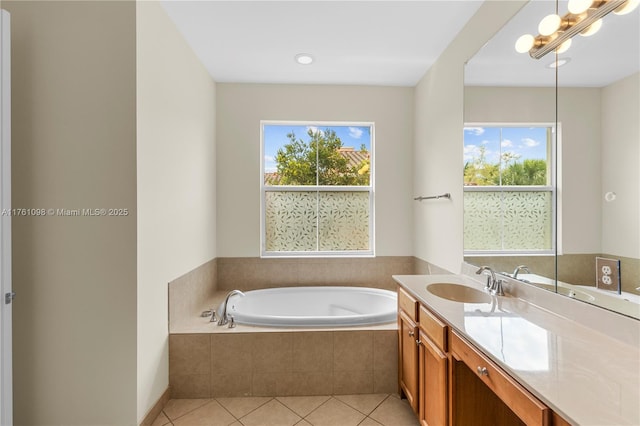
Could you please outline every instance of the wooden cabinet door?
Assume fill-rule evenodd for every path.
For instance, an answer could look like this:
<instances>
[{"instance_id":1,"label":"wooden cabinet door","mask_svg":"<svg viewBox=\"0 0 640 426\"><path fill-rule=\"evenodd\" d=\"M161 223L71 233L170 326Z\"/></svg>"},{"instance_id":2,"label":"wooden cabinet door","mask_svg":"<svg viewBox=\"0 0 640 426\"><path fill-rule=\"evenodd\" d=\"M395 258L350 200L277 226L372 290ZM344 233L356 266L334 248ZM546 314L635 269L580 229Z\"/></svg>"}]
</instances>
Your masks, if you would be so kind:
<instances>
[{"instance_id":1,"label":"wooden cabinet door","mask_svg":"<svg viewBox=\"0 0 640 426\"><path fill-rule=\"evenodd\" d=\"M420 409L419 418L422 426L446 426L448 419L448 358L429 338L425 333L420 332L419 363L419 387Z\"/></svg>"},{"instance_id":2,"label":"wooden cabinet door","mask_svg":"<svg viewBox=\"0 0 640 426\"><path fill-rule=\"evenodd\" d=\"M398 320L399 344L399 380L401 391L407 399L414 412L418 413L418 358L419 354L417 345L418 333L417 325L404 311L400 311Z\"/></svg>"}]
</instances>

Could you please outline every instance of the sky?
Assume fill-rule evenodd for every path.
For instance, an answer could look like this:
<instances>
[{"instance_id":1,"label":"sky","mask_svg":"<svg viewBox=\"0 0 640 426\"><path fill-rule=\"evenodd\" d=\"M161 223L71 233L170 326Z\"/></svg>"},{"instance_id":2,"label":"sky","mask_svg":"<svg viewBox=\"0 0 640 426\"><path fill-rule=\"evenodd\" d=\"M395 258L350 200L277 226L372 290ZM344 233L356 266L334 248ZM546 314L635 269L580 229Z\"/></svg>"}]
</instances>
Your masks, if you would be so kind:
<instances>
[{"instance_id":1,"label":"sky","mask_svg":"<svg viewBox=\"0 0 640 426\"><path fill-rule=\"evenodd\" d=\"M519 156L518 161L520 162L525 159L540 159L547 160L547 127L484 127L465 127L464 132L464 163L471 161L479 156L479 149L482 145L486 148L485 157L488 163L498 163L501 154L507 152L514 154Z\"/></svg>"},{"instance_id":2,"label":"sky","mask_svg":"<svg viewBox=\"0 0 640 426\"><path fill-rule=\"evenodd\" d=\"M309 129L316 131L322 131L329 128L334 130L341 140L344 147L352 147L357 151L364 144L367 150L371 152L371 138L369 126L323 126L295 125L271 124L265 124L263 129L264 147L264 171L268 173L276 171L276 164L274 158L279 148L289 142L289 140L286 135L292 132L296 135L296 139L309 140L307 133Z\"/></svg>"}]
</instances>

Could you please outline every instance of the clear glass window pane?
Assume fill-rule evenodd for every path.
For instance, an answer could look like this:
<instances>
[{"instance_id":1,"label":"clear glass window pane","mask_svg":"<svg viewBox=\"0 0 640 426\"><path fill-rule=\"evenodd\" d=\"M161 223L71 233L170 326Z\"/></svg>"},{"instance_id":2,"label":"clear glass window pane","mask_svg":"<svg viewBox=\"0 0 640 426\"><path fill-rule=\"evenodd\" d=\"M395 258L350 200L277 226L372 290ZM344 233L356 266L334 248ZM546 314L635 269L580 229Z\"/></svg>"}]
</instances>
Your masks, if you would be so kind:
<instances>
[{"instance_id":1,"label":"clear glass window pane","mask_svg":"<svg viewBox=\"0 0 640 426\"><path fill-rule=\"evenodd\" d=\"M369 186L371 173L371 128L367 126L319 126L273 124L263 126L263 130L265 185L328 185Z\"/></svg>"}]
</instances>

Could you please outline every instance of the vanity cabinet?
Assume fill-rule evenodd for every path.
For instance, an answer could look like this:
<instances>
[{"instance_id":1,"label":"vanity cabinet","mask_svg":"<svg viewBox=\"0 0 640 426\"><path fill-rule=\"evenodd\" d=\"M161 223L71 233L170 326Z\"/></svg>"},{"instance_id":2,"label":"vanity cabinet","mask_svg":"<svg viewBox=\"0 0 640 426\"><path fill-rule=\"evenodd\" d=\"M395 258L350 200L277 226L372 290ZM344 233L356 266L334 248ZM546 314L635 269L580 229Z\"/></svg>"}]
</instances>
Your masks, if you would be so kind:
<instances>
[{"instance_id":1,"label":"vanity cabinet","mask_svg":"<svg viewBox=\"0 0 640 426\"><path fill-rule=\"evenodd\" d=\"M448 357L446 353L447 349L447 326L423 306L419 306L419 313L419 418L421 426L444 426L448 424Z\"/></svg>"},{"instance_id":2,"label":"vanity cabinet","mask_svg":"<svg viewBox=\"0 0 640 426\"><path fill-rule=\"evenodd\" d=\"M418 338L417 315L418 304L417 300L400 288L398 292L398 297L399 313L398 317L399 349L399 384L401 396L405 396L413 410L417 413L419 408L418 392L419 376L418 363L419 351L417 343Z\"/></svg>"},{"instance_id":3,"label":"vanity cabinet","mask_svg":"<svg viewBox=\"0 0 640 426\"><path fill-rule=\"evenodd\" d=\"M500 426L501 425L534 425L547 426L551 424L551 410L508 375L498 366L456 332L451 330L450 336L451 366L450 370L451 419L451 425L466 425L471 424Z\"/></svg>"},{"instance_id":4,"label":"vanity cabinet","mask_svg":"<svg viewBox=\"0 0 640 426\"><path fill-rule=\"evenodd\" d=\"M568 426L567 422L534 396L442 319L400 287L398 291L399 365L399 376L400 394L406 398L419 419L421 426L464 426L471 425L510 426L514 425L541 426Z\"/></svg>"}]
</instances>

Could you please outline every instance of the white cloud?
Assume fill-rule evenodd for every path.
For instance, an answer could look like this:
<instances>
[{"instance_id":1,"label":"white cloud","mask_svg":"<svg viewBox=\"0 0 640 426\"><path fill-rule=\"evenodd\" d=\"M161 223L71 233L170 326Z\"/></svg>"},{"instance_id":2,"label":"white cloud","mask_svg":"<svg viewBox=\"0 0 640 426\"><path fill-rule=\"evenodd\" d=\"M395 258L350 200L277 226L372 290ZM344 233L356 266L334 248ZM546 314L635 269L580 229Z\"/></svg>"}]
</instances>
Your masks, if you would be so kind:
<instances>
[{"instance_id":1,"label":"white cloud","mask_svg":"<svg viewBox=\"0 0 640 426\"><path fill-rule=\"evenodd\" d=\"M501 141L501 147L511 147L513 146L513 142L511 140L505 139Z\"/></svg>"},{"instance_id":2,"label":"white cloud","mask_svg":"<svg viewBox=\"0 0 640 426\"><path fill-rule=\"evenodd\" d=\"M267 173L276 172L277 170L277 166L274 157L269 155L265 155L264 160L264 171Z\"/></svg>"},{"instance_id":3,"label":"white cloud","mask_svg":"<svg viewBox=\"0 0 640 426\"><path fill-rule=\"evenodd\" d=\"M307 131L311 130L313 134L318 133L323 133L323 130L320 129L316 126L307 126Z\"/></svg>"},{"instance_id":4,"label":"white cloud","mask_svg":"<svg viewBox=\"0 0 640 426\"><path fill-rule=\"evenodd\" d=\"M466 161L470 161L472 160L479 155L479 149L476 145L468 144L470 145L465 145L463 149L463 156L465 163Z\"/></svg>"},{"instance_id":5,"label":"white cloud","mask_svg":"<svg viewBox=\"0 0 640 426\"><path fill-rule=\"evenodd\" d=\"M349 136L355 139L360 139L363 133L363 130L359 128L355 127L349 127Z\"/></svg>"},{"instance_id":6,"label":"white cloud","mask_svg":"<svg viewBox=\"0 0 640 426\"><path fill-rule=\"evenodd\" d=\"M472 134L477 136L482 135L485 131L485 129L480 127L465 127L464 131L468 132L472 133Z\"/></svg>"},{"instance_id":7,"label":"white cloud","mask_svg":"<svg viewBox=\"0 0 640 426\"><path fill-rule=\"evenodd\" d=\"M523 138L522 141L524 145L525 146L531 148L540 145L540 142L530 138Z\"/></svg>"}]
</instances>

